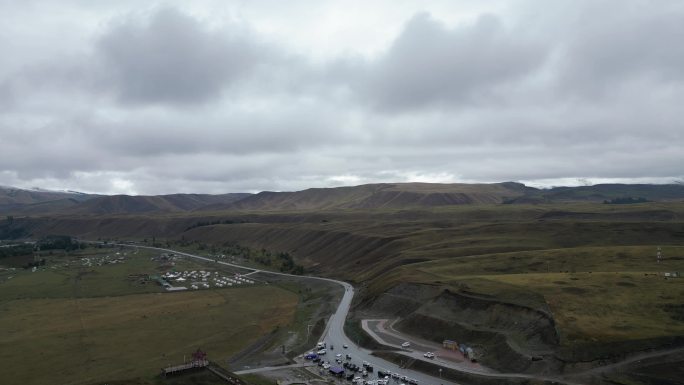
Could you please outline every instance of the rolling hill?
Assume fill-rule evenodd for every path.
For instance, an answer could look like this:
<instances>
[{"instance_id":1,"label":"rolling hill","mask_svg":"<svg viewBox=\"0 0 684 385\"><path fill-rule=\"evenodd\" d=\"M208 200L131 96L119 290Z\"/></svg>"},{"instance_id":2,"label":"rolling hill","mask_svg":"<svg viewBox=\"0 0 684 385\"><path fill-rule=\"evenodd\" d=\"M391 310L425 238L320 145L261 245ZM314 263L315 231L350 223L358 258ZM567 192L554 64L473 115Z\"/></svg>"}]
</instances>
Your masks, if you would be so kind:
<instances>
[{"instance_id":1,"label":"rolling hill","mask_svg":"<svg viewBox=\"0 0 684 385\"><path fill-rule=\"evenodd\" d=\"M133 196L123 195L105 196L93 199L82 203L70 209L68 213L77 214L130 214L176 212L191 211L207 205L216 204L226 204L240 200L251 195L247 193L231 193L227 194L216 195L202 194L178 194L154 196Z\"/></svg>"},{"instance_id":2,"label":"rolling hill","mask_svg":"<svg viewBox=\"0 0 684 385\"><path fill-rule=\"evenodd\" d=\"M153 196L105 195L99 195L74 192L63 192L43 190L29 190L10 187L0 187L0 212L10 215L81 214L90 215L157 213L161 213L191 211L207 205L218 204L228 204L252 195L248 193L232 193L216 195L204 194L176 194Z\"/></svg>"},{"instance_id":3,"label":"rolling hill","mask_svg":"<svg viewBox=\"0 0 684 385\"><path fill-rule=\"evenodd\" d=\"M4 207L16 205L22 205L33 204L66 199L70 199L76 202L80 202L99 196L92 194L87 194L78 192L66 191L54 191L38 189L26 189L4 186L0 186L0 207Z\"/></svg>"},{"instance_id":4,"label":"rolling hill","mask_svg":"<svg viewBox=\"0 0 684 385\"><path fill-rule=\"evenodd\" d=\"M262 192L233 203L207 206L202 210L264 210L268 211L291 210L371 209L388 208L424 207L484 203L494 204L525 195L530 188L518 183L506 182L493 184L447 184L425 183L370 184L350 187L326 188L314 188L293 192Z\"/></svg>"},{"instance_id":5,"label":"rolling hill","mask_svg":"<svg viewBox=\"0 0 684 385\"><path fill-rule=\"evenodd\" d=\"M0 211L9 214L31 215L74 214L80 215L137 214L188 212L208 213L226 211L291 211L391 209L420 208L481 204L546 204L580 202L598 203L618 199L637 202L636 198L657 202L684 201L684 185L608 184L573 187L557 187L546 189L537 189L513 182L487 184L388 183L330 188L312 188L300 191L287 192L233 193L216 195L204 194L177 194L150 196L107 195L95 195L71 192L57 192L42 190L27 190L12 188L0 188Z\"/></svg>"},{"instance_id":6,"label":"rolling hill","mask_svg":"<svg viewBox=\"0 0 684 385\"><path fill-rule=\"evenodd\" d=\"M551 203L574 202L601 202L608 200L619 198L644 198L650 201L680 201L684 200L684 185L680 184L598 184L590 186L562 187L555 187L548 189L530 189L526 195L507 201L507 203Z\"/></svg>"}]
</instances>

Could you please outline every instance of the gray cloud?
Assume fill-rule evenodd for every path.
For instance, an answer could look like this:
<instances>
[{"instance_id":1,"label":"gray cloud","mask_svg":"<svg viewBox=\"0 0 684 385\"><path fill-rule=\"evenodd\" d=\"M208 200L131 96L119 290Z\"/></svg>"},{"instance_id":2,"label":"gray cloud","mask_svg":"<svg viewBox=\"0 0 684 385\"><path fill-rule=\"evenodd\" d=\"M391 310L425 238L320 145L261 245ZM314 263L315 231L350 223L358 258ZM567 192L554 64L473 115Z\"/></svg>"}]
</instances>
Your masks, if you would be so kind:
<instances>
[{"instance_id":1,"label":"gray cloud","mask_svg":"<svg viewBox=\"0 0 684 385\"><path fill-rule=\"evenodd\" d=\"M509 82L521 80L543 64L546 52L543 45L517 37L503 26L499 18L493 15L483 15L473 24L450 29L427 14L421 12L408 21L404 29L384 55L372 64L361 88L370 98L372 103L389 110L403 110L436 104L450 106L473 103L478 100L484 102L491 101L495 88Z\"/></svg>"},{"instance_id":2,"label":"gray cloud","mask_svg":"<svg viewBox=\"0 0 684 385\"><path fill-rule=\"evenodd\" d=\"M150 15L149 19L129 18L115 24L98 42L98 49L104 59L106 68L110 71L119 100L125 103L137 104L158 103L195 104L219 98L224 89L239 82L259 65L263 54L256 42L251 40L249 35L235 27L224 30L210 30L199 21L172 8L164 8Z\"/></svg>"},{"instance_id":3,"label":"gray cloud","mask_svg":"<svg viewBox=\"0 0 684 385\"><path fill-rule=\"evenodd\" d=\"M305 19L292 10L288 21L256 18L268 8L258 7L229 16L206 4L137 10L137 2L87 5L64 3L54 17L42 18L30 8L0 2L0 39L12 58L0 62L0 184L65 188L98 192L166 193L283 190L344 184L416 180L441 181L564 180L585 177L601 180L671 180L682 177L684 134L680 124L684 84L681 40L684 5L664 0L657 8L639 0L623 2L562 1L543 7L536 1L519 0L513 10L484 9L480 16L461 18L431 10L433 5L406 2L402 18L377 21L396 33L374 50L324 38L329 19L318 19L318 7ZM308 37L331 46L347 44L347 49L322 57L305 49ZM356 27L340 23L342 30ZM90 20L86 27L77 20Z\"/></svg>"},{"instance_id":4,"label":"gray cloud","mask_svg":"<svg viewBox=\"0 0 684 385\"><path fill-rule=\"evenodd\" d=\"M608 2L594 2L578 10L568 28L575 28L559 46L560 61L557 69L560 91L564 93L577 94L581 97L593 96L612 97L628 92L644 92L649 87L667 87L669 83L684 83L684 47L681 43L684 39L684 3L663 1L654 7L652 3L640 1L628 2L610 1Z\"/></svg>"}]
</instances>

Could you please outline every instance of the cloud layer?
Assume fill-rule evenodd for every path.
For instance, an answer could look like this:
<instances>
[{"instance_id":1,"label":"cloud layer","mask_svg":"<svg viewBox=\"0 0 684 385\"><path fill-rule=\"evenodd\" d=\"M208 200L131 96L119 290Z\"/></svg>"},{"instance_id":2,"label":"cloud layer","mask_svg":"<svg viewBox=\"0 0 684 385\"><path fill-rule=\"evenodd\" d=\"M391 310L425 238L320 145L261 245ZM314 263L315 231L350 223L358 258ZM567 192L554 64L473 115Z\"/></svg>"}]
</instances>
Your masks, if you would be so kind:
<instances>
[{"instance_id":1,"label":"cloud layer","mask_svg":"<svg viewBox=\"0 0 684 385\"><path fill-rule=\"evenodd\" d=\"M181 2L140 10L133 1L100 6L78 2L62 4L57 17L47 17L50 2L0 2L0 44L7 59L0 62L0 185L35 186L109 193L145 193L259 191L390 181L488 182L515 180L544 184L578 179L667 182L683 178L684 155L680 106L684 96L684 5L676 1L664 1L654 8L648 2L636 1L562 1L542 7L540 1L496 2L465 2L457 7L450 2L386 4L381 2L365 8L356 3L322 3L315 7L297 1L279 12L277 5L207 2L191 7Z\"/></svg>"}]
</instances>

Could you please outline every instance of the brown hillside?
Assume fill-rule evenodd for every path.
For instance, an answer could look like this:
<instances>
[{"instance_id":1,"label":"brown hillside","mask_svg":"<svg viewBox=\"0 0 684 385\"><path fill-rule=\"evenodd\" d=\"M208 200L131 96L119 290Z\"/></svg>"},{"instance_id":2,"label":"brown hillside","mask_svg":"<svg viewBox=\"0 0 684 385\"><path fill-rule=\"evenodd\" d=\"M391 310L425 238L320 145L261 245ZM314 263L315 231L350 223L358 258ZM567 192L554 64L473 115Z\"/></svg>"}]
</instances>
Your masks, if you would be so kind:
<instances>
[{"instance_id":1,"label":"brown hillside","mask_svg":"<svg viewBox=\"0 0 684 385\"><path fill-rule=\"evenodd\" d=\"M350 187L328 188L315 188L294 192L263 192L230 204L208 206L202 209L221 210L268 210L275 211L349 209L361 209L423 207L468 204L491 203L500 203L506 200L524 195L526 190L524 185L509 182L493 184L445 184L423 183L372 184Z\"/></svg>"},{"instance_id":2,"label":"brown hillside","mask_svg":"<svg viewBox=\"0 0 684 385\"><path fill-rule=\"evenodd\" d=\"M77 201L82 201L98 196L73 192L50 191L38 190L29 190L11 187L6 187L0 186L0 207L6 207L31 204L70 199Z\"/></svg>"},{"instance_id":3,"label":"brown hillside","mask_svg":"<svg viewBox=\"0 0 684 385\"><path fill-rule=\"evenodd\" d=\"M206 205L218 203L224 204L236 201L250 195L246 194L237 193L235 194L209 195L210 194L178 194L155 196L133 196L123 195L105 196L93 199L82 203L69 209L69 213L78 214L137 214L161 212L180 212L193 210Z\"/></svg>"}]
</instances>

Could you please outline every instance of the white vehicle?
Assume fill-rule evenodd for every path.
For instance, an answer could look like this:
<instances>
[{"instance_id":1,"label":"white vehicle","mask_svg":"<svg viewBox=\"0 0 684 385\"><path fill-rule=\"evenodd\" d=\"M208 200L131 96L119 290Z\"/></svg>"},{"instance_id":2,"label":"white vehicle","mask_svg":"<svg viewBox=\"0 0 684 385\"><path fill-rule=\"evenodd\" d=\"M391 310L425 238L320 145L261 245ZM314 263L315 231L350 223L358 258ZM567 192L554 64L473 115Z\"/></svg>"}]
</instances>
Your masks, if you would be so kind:
<instances>
[{"instance_id":1,"label":"white vehicle","mask_svg":"<svg viewBox=\"0 0 684 385\"><path fill-rule=\"evenodd\" d=\"M326 345L325 342L322 341L317 343L317 347L318 349L322 349L325 348Z\"/></svg>"},{"instance_id":2,"label":"white vehicle","mask_svg":"<svg viewBox=\"0 0 684 385\"><path fill-rule=\"evenodd\" d=\"M352 382L355 384L359 384L363 383L363 381L361 377L355 377Z\"/></svg>"},{"instance_id":3,"label":"white vehicle","mask_svg":"<svg viewBox=\"0 0 684 385\"><path fill-rule=\"evenodd\" d=\"M406 348L410 347L411 343L410 345L410 342L405 342L401 344L402 348Z\"/></svg>"},{"instance_id":4,"label":"white vehicle","mask_svg":"<svg viewBox=\"0 0 684 385\"><path fill-rule=\"evenodd\" d=\"M321 349L317 351L317 354L320 355L325 355L326 353L326 349Z\"/></svg>"},{"instance_id":5,"label":"white vehicle","mask_svg":"<svg viewBox=\"0 0 684 385\"><path fill-rule=\"evenodd\" d=\"M386 385L388 384L388 380L386 379L379 379L377 380L376 381L377 385Z\"/></svg>"},{"instance_id":6,"label":"white vehicle","mask_svg":"<svg viewBox=\"0 0 684 385\"><path fill-rule=\"evenodd\" d=\"M426 352L425 354L424 352L424 357L432 359L435 358L435 354L432 352Z\"/></svg>"},{"instance_id":7,"label":"white vehicle","mask_svg":"<svg viewBox=\"0 0 684 385\"><path fill-rule=\"evenodd\" d=\"M347 349L349 347L347 346L349 345L345 344L344 343L343 348Z\"/></svg>"},{"instance_id":8,"label":"white vehicle","mask_svg":"<svg viewBox=\"0 0 684 385\"><path fill-rule=\"evenodd\" d=\"M396 379L399 378L400 378L400 377L399 373L395 373L397 372L393 373L392 372L391 377Z\"/></svg>"},{"instance_id":9,"label":"white vehicle","mask_svg":"<svg viewBox=\"0 0 684 385\"><path fill-rule=\"evenodd\" d=\"M331 365L329 363L325 363L322 365L324 369L329 369Z\"/></svg>"},{"instance_id":10,"label":"white vehicle","mask_svg":"<svg viewBox=\"0 0 684 385\"><path fill-rule=\"evenodd\" d=\"M336 354L337 359L338 358L341 358L342 356L342 354Z\"/></svg>"}]
</instances>

